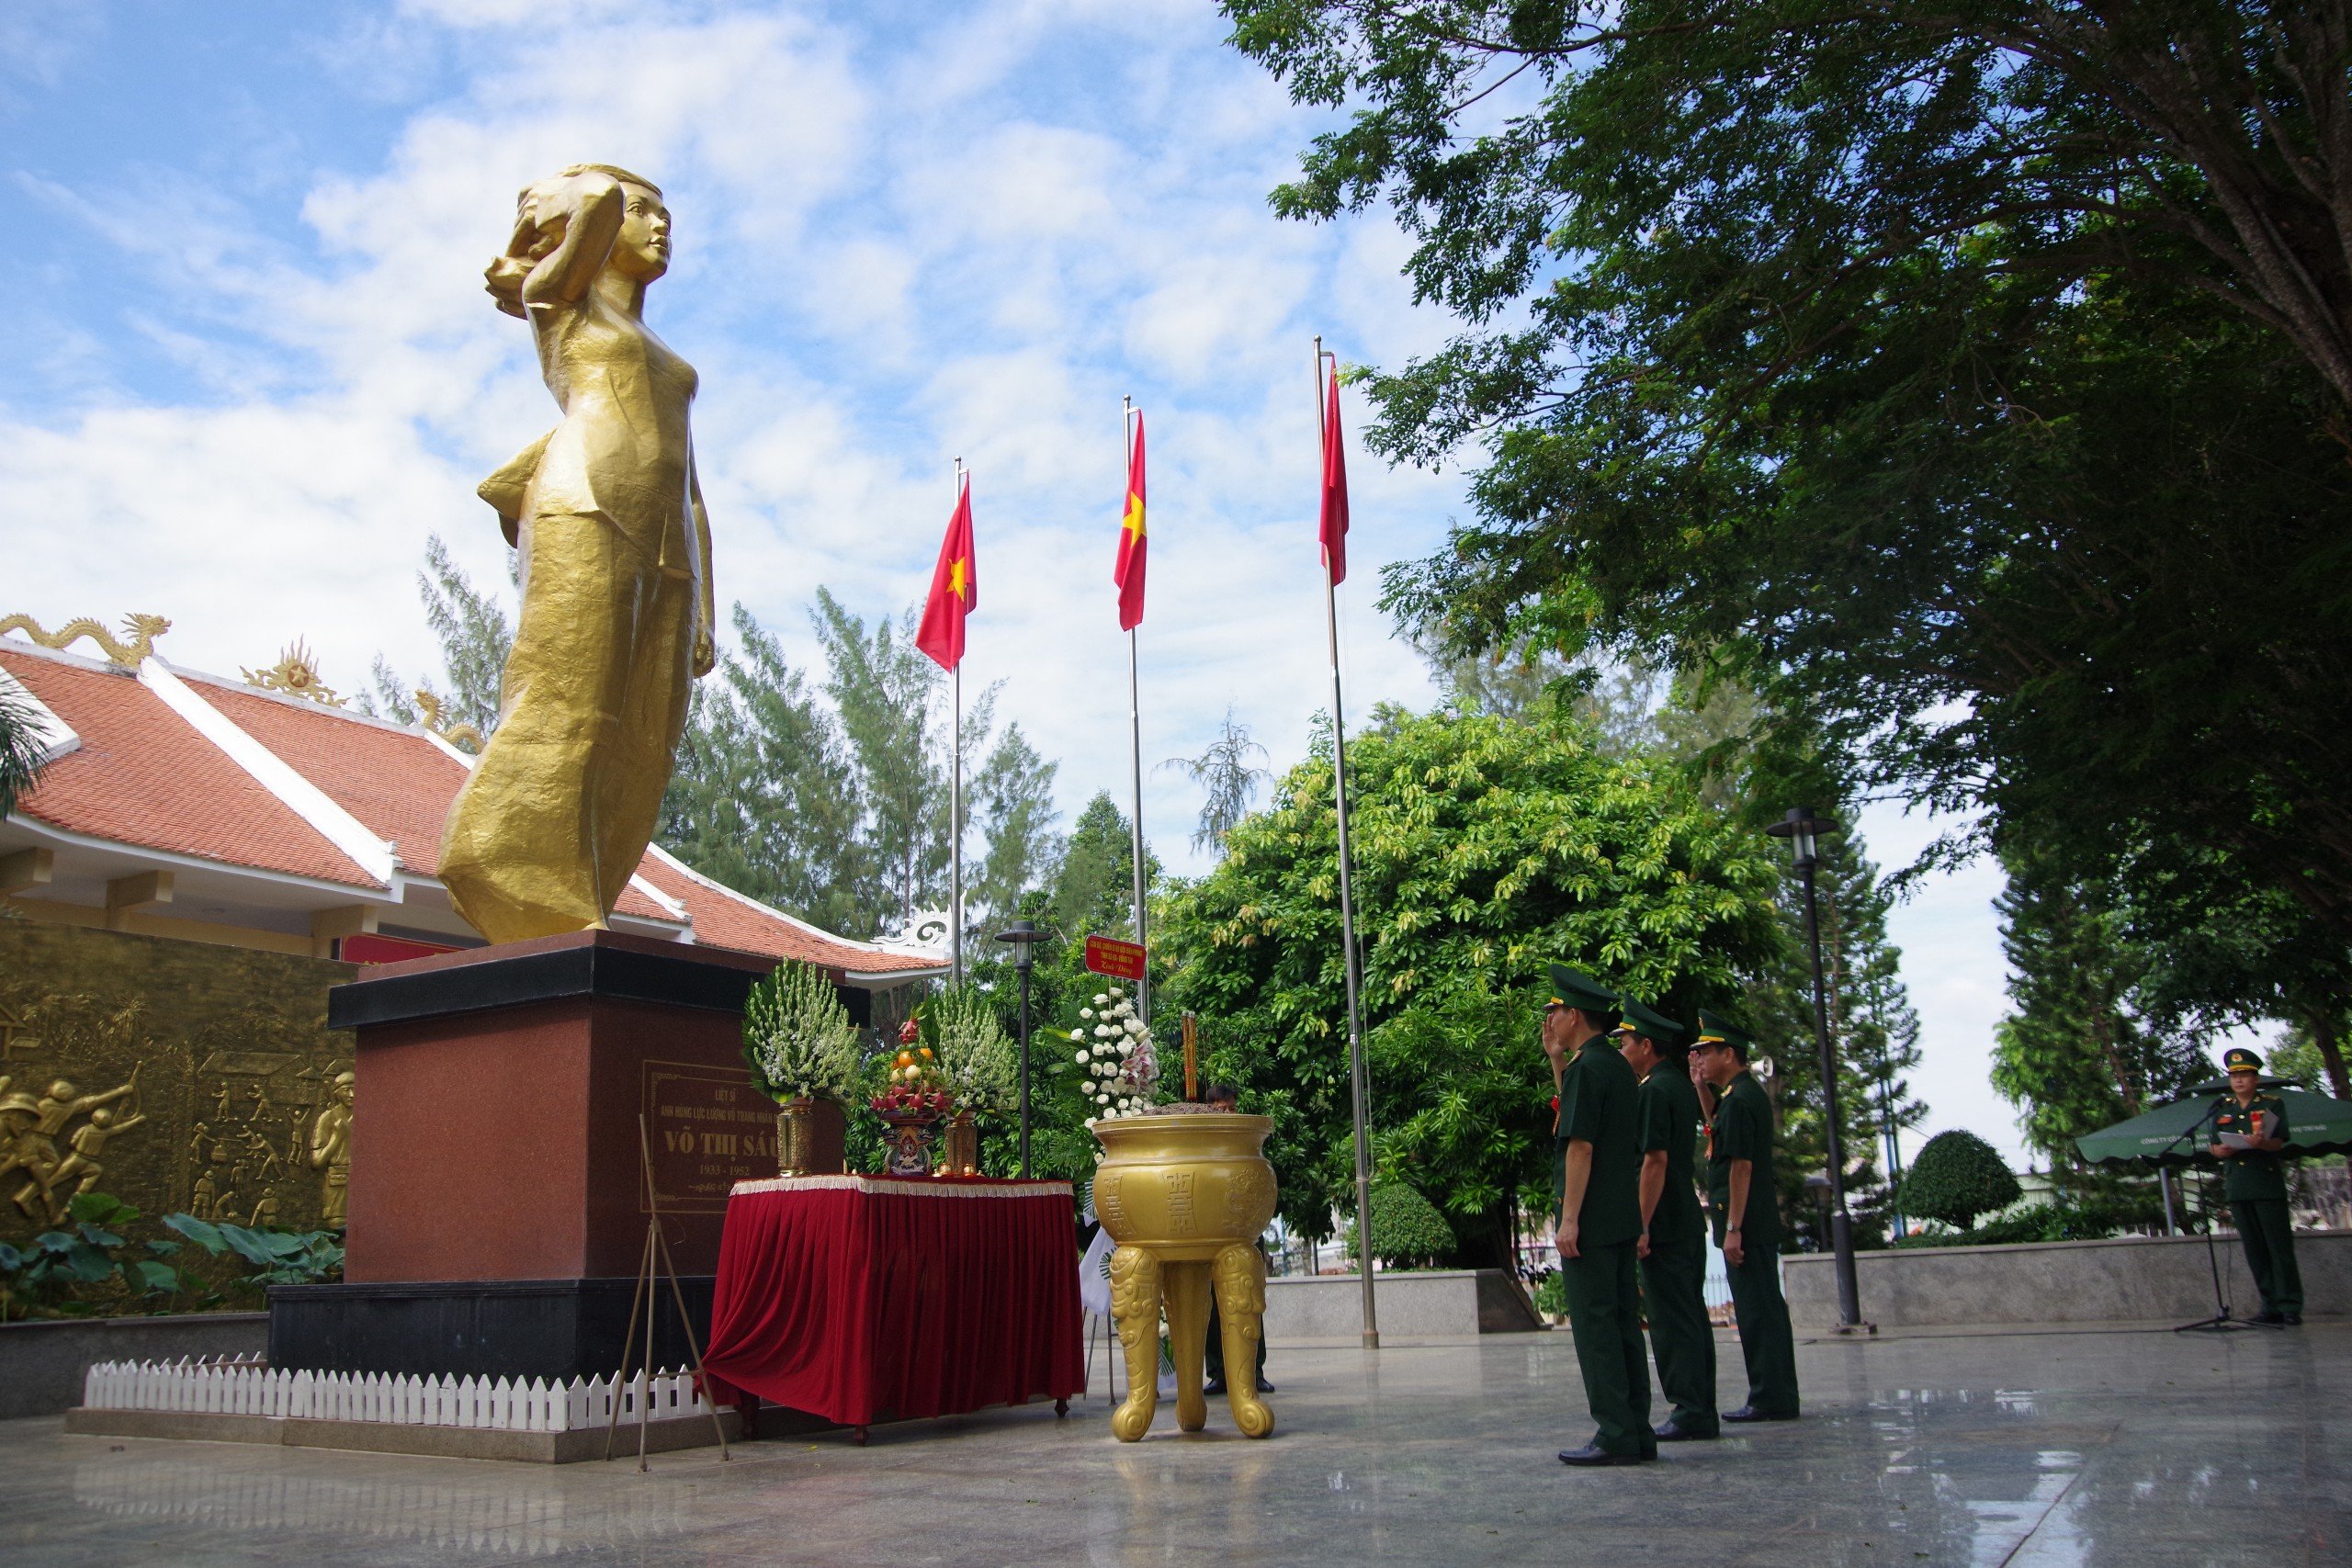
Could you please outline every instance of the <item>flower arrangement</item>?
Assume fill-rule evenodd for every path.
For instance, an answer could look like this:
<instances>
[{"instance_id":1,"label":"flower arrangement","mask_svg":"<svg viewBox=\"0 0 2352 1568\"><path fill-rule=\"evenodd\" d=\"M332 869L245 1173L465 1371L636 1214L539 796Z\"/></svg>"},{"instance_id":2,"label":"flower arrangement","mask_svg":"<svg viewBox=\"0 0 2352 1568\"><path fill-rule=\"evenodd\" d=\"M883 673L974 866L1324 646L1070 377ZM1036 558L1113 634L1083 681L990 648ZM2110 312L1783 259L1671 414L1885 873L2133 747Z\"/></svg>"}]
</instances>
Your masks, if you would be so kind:
<instances>
[{"instance_id":1,"label":"flower arrangement","mask_svg":"<svg viewBox=\"0 0 2352 1568\"><path fill-rule=\"evenodd\" d=\"M806 1098L846 1104L857 1091L860 1065L858 1032L831 979L816 965L788 960L752 987L743 1012L743 1054L756 1088L777 1102Z\"/></svg>"},{"instance_id":2,"label":"flower arrangement","mask_svg":"<svg viewBox=\"0 0 2352 1568\"><path fill-rule=\"evenodd\" d=\"M993 1000L977 986L967 985L944 991L918 1013L922 1043L933 1049L958 1108L984 1114L1007 1114L1018 1108L1018 1061L1014 1044L1002 1027Z\"/></svg>"},{"instance_id":3,"label":"flower arrangement","mask_svg":"<svg viewBox=\"0 0 2352 1568\"><path fill-rule=\"evenodd\" d=\"M1076 1062L1087 1077L1080 1089L1100 1120L1149 1112L1156 1106L1159 1066L1150 1033L1136 1014L1133 1001L1122 987L1114 987L1093 997L1092 1005L1080 1008L1081 1027L1071 1032Z\"/></svg>"},{"instance_id":4,"label":"flower arrangement","mask_svg":"<svg viewBox=\"0 0 2352 1568\"><path fill-rule=\"evenodd\" d=\"M885 1069L882 1088L870 1098L870 1108L881 1115L944 1117L953 1110L952 1089L932 1047L921 1044L921 1026L917 1019L910 1018L900 1030L900 1048Z\"/></svg>"}]
</instances>

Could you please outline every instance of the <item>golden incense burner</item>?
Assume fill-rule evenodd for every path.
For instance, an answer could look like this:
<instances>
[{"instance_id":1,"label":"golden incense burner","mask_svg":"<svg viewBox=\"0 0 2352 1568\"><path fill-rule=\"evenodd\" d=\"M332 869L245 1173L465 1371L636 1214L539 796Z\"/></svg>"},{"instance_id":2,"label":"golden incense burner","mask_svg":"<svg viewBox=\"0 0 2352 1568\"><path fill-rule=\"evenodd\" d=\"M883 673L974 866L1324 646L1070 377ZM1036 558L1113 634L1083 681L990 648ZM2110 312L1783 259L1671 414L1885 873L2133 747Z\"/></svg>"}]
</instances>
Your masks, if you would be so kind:
<instances>
[{"instance_id":1,"label":"golden incense burner","mask_svg":"<svg viewBox=\"0 0 2352 1568\"><path fill-rule=\"evenodd\" d=\"M1273 1124L1268 1117L1216 1112L1126 1116L1090 1124L1108 1155L1094 1177L1093 1201L1098 1217L1117 1246L1110 1263L1113 1307L1125 1354L1130 1393L1113 1416L1114 1434L1122 1441L1139 1441L1151 1424L1157 1405L1158 1337L1163 1303L1176 1371L1178 1423L1182 1431L1201 1431L1206 1423L1204 1375L1211 1290L1221 1319L1228 1401L1238 1431L1253 1438L1271 1434L1275 1417L1256 1392L1256 1365L1265 1303L1264 1261L1255 1244L1277 1208L1277 1181L1261 1149Z\"/></svg>"}]
</instances>

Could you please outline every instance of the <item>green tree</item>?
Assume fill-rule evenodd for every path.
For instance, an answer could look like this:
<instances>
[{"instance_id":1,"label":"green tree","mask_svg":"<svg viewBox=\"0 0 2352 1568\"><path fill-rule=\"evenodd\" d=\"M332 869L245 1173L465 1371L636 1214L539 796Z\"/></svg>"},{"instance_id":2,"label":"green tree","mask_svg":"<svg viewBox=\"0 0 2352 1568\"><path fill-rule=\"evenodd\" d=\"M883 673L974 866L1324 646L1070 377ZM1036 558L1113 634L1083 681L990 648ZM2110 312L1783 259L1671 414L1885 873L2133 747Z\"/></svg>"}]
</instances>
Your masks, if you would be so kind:
<instances>
[{"instance_id":1,"label":"green tree","mask_svg":"<svg viewBox=\"0 0 2352 1568\"><path fill-rule=\"evenodd\" d=\"M1081 811L1070 831L1054 886L1051 918L1065 936L1081 943L1085 935L1133 933L1133 852L1130 822L1105 790L1095 795ZM1147 887L1157 880L1160 867L1147 847Z\"/></svg>"},{"instance_id":2,"label":"green tree","mask_svg":"<svg viewBox=\"0 0 2352 1568\"><path fill-rule=\"evenodd\" d=\"M1217 735L1198 757L1170 759L1159 766L1182 771L1205 793L1198 828L1190 840L1194 851L1221 853L1227 835L1249 812L1262 784L1271 780L1271 773L1250 762L1251 757L1264 758L1268 753L1251 739L1248 727L1239 723L1229 705Z\"/></svg>"},{"instance_id":3,"label":"green tree","mask_svg":"<svg viewBox=\"0 0 2352 1568\"><path fill-rule=\"evenodd\" d=\"M1593 730L1571 716L1521 722L1468 714L1417 716L1385 708L1350 750L1351 838L1381 1168L1405 1169L1451 1220L1465 1254L1491 1262L1507 1255L1512 1214L1524 1201L1548 1202L1550 1129L1535 1031L1545 960L1565 958L1657 998L1670 1010L1735 988L1778 941L1770 900L1777 874L1760 840L1700 803L1684 772L1668 761L1604 755ZM1209 1073L1244 1086L1243 1108L1272 1115L1284 1220L1300 1235L1323 1239L1352 1169L1329 730L1311 756L1283 778L1269 807L1232 829L1225 861L1204 878L1171 889L1157 919L1171 971L1161 1003L1197 1010L1210 1043Z\"/></svg>"},{"instance_id":4,"label":"green tree","mask_svg":"<svg viewBox=\"0 0 2352 1568\"><path fill-rule=\"evenodd\" d=\"M894 924L903 925L917 910L944 902L948 878L946 831L949 790L936 707L940 671L914 644L914 612L896 626L885 615L869 627L820 586L811 618L828 661L827 689L856 768L859 794L865 809L865 839L878 864ZM982 714L989 701L985 695L973 712Z\"/></svg>"},{"instance_id":5,"label":"green tree","mask_svg":"<svg viewBox=\"0 0 2352 1568\"><path fill-rule=\"evenodd\" d=\"M2272 4L2166 4L2117 13L1984 4L1576 6L1474 0L1425 7L1231 0L1237 41L1307 99L1359 111L1317 142L1276 207L1312 219L1388 199L1419 243L1408 270L1419 293L1468 324L1442 352L1368 382L1383 415L1367 440L1393 457L1431 462L1475 437L1490 450L1468 520L1441 554L1390 574L1390 604L1458 646L1673 647L1677 660L1733 660L1780 713L1806 715L1876 783L2041 826L2090 859L2220 838L2243 877L2278 890L2352 942L2352 805L2338 789L2352 747L2332 716L2352 678L2344 513L2352 488L2342 442L2352 353L2337 138L2346 68L2333 13Z\"/></svg>"},{"instance_id":6,"label":"green tree","mask_svg":"<svg viewBox=\"0 0 2352 1568\"><path fill-rule=\"evenodd\" d=\"M1893 896L1868 857L1859 835L1849 829L1823 839L1815 874L1829 1038L1837 1070L1838 1121L1849 1209L1859 1244L1882 1245L1893 1217L1894 1179L1900 1173L1890 1134L1917 1126L1928 1109L1912 1095L1905 1075L1918 1066L1918 1021L1900 976L1900 952L1887 941L1884 923ZM1802 882L1785 870L1774 898L1782 941L1746 989L1747 1021L1775 1066L1771 1091L1781 1111L1782 1144L1774 1168L1782 1206L1799 1237L1817 1248L1829 1245L1817 1196L1805 1187L1807 1178L1826 1170L1827 1151Z\"/></svg>"},{"instance_id":7,"label":"green tree","mask_svg":"<svg viewBox=\"0 0 2352 1568\"><path fill-rule=\"evenodd\" d=\"M827 663L821 690L788 663L777 640L739 604L734 619L741 648L721 660L720 679L699 687L663 806L664 842L696 869L828 929L861 938L903 928L911 913L947 902L951 756L944 678L911 642L910 623L863 622L820 587L813 620ZM967 958L978 954L1024 889L1052 882L1062 852L1051 797L1057 764L1038 755L1016 724L993 736L994 687L967 705L963 723L967 768L966 840L978 832L980 854L966 863Z\"/></svg>"},{"instance_id":8,"label":"green tree","mask_svg":"<svg viewBox=\"0 0 2352 1568\"><path fill-rule=\"evenodd\" d=\"M722 657L716 679L699 682L662 806L661 837L664 846L706 875L830 930L860 936L874 934L884 904L880 869L863 835L854 769L832 718L770 633L739 603L732 615L739 647Z\"/></svg>"},{"instance_id":9,"label":"green tree","mask_svg":"<svg viewBox=\"0 0 2352 1568\"><path fill-rule=\"evenodd\" d=\"M508 614L496 591L477 587L455 561L438 535L428 537L425 569L416 578L428 625L440 645L444 674L439 683L426 676L413 683L402 680L383 655L377 656L372 671L374 697L362 694L359 706L409 725L420 721L414 695L419 690L438 700L445 726L470 725L486 740L499 721L503 674L514 636ZM510 576L519 558L510 556Z\"/></svg>"},{"instance_id":10,"label":"green tree","mask_svg":"<svg viewBox=\"0 0 2352 1568\"><path fill-rule=\"evenodd\" d=\"M1011 919L1025 894L1050 885L1063 856L1063 840L1053 829L1058 814L1053 804L1053 786L1059 764L1040 757L1017 723L1008 724L973 780L967 810L984 845L980 861L967 870L967 945L973 953L996 947L992 935Z\"/></svg>"},{"instance_id":11,"label":"green tree","mask_svg":"<svg viewBox=\"0 0 2352 1568\"><path fill-rule=\"evenodd\" d=\"M1901 1200L1907 1213L1941 1221L1965 1232L1981 1214L1996 1213L2019 1201L2023 1190L1996 1151L1975 1134L1954 1129L1936 1135L1921 1149L1904 1184Z\"/></svg>"},{"instance_id":12,"label":"green tree","mask_svg":"<svg viewBox=\"0 0 2352 1568\"><path fill-rule=\"evenodd\" d=\"M1991 1075L1994 1087L2018 1108L2027 1142L2049 1160L2053 1173L2082 1168L2074 1139L2159 1104L2191 1085L2205 1071L2193 1052L2149 1030L2140 1007L2141 989L2152 964L2146 949L2132 940L2111 886L2081 878L2045 852L2018 842L2005 851L2009 886L1997 901L2012 1010L1996 1026Z\"/></svg>"},{"instance_id":13,"label":"green tree","mask_svg":"<svg viewBox=\"0 0 2352 1568\"><path fill-rule=\"evenodd\" d=\"M2147 950L2151 965L2142 990L2150 1017L2177 1035L2214 1032L2264 1020L2280 1020L2311 1050L2332 1095L2352 1099L2344 1043L2346 1013L2352 1006L2352 950L2304 907L2274 888L2236 880L2229 857L2194 850L2160 869L2145 855L2132 868L2126 921L2132 940Z\"/></svg>"},{"instance_id":14,"label":"green tree","mask_svg":"<svg viewBox=\"0 0 2352 1568\"><path fill-rule=\"evenodd\" d=\"M28 694L0 674L0 818L13 811L19 797L30 793L48 761L48 750L41 738L38 713Z\"/></svg>"}]
</instances>

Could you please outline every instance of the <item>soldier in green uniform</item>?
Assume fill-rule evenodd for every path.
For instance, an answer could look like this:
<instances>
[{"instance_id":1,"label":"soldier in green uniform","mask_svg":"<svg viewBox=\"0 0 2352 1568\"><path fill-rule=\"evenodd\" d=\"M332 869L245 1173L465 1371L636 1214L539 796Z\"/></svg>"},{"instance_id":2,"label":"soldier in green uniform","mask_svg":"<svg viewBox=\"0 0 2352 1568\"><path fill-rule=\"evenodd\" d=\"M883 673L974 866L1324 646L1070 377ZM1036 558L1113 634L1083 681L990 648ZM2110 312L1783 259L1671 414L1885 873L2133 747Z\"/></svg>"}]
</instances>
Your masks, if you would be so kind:
<instances>
[{"instance_id":1,"label":"soldier in green uniform","mask_svg":"<svg viewBox=\"0 0 2352 1568\"><path fill-rule=\"evenodd\" d=\"M2290 1129L2283 1100L2260 1093L2261 1057L2251 1050L2236 1046L2224 1055L2233 1096L2215 1111L2211 1154L2222 1164L2225 1194L2263 1304L2256 1322L2300 1325L2303 1291L2295 1255L2281 1153Z\"/></svg>"},{"instance_id":2,"label":"soldier in green uniform","mask_svg":"<svg viewBox=\"0 0 2352 1568\"><path fill-rule=\"evenodd\" d=\"M1589 976L1564 965L1552 964L1553 995L1545 1010L1542 1040L1559 1089L1554 1165L1560 1198L1556 1238L1580 1372L1597 1430L1590 1443L1557 1456L1569 1465L1634 1464L1656 1457L1657 1439L1649 1426L1650 1387L1641 1329L1635 1250L1640 1233L1638 1091L1633 1070L1613 1047L1609 1032L1617 1019L1617 998Z\"/></svg>"},{"instance_id":3,"label":"soldier in green uniform","mask_svg":"<svg viewBox=\"0 0 2352 1568\"><path fill-rule=\"evenodd\" d=\"M1722 1415L1722 1420L1739 1423L1796 1419L1800 1410L1792 1325L1781 1289L1779 1262L1780 1226L1773 1173L1774 1119L1770 1098L1747 1068L1752 1042L1721 1015L1702 1010L1692 1054L1696 1071L1713 1089L1716 1100L1708 1123L1708 1189L1715 1241L1723 1250L1749 1386L1745 1405Z\"/></svg>"},{"instance_id":4,"label":"soldier in green uniform","mask_svg":"<svg viewBox=\"0 0 2352 1568\"><path fill-rule=\"evenodd\" d=\"M1655 1429L1661 1443L1718 1438L1715 1346L1703 1299L1705 1224L1695 1185L1693 1163L1701 1115L1697 1091L1690 1081L1683 1026L1629 996L1621 999L1624 1018L1618 1027L1623 1055L1640 1080L1637 1100L1643 1164L1639 1190L1645 1231L1637 1245L1645 1310L1661 1391L1670 1405L1670 1416Z\"/></svg>"}]
</instances>

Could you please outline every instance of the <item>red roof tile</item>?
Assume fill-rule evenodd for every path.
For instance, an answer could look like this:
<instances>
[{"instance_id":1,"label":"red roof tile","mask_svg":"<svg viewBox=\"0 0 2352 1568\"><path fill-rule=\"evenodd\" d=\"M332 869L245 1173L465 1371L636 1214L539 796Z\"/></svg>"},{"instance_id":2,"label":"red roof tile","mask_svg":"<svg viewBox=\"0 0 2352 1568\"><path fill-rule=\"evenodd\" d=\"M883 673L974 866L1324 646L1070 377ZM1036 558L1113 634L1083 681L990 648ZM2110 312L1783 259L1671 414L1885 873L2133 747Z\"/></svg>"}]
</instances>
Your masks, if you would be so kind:
<instances>
[{"instance_id":1,"label":"red roof tile","mask_svg":"<svg viewBox=\"0 0 2352 1568\"><path fill-rule=\"evenodd\" d=\"M382 886L126 671L112 671L0 644L0 664L81 737L81 746L49 766L33 794L18 801L17 813L63 830L159 851L353 886Z\"/></svg>"},{"instance_id":2,"label":"red roof tile","mask_svg":"<svg viewBox=\"0 0 2352 1568\"><path fill-rule=\"evenodd\" d=\"M467 768L423 734L378 725L305 701L282 700L223 682L183 676L200 697L286 762L379 838L393 842L401 867L425 876L436 876L443 826L454 796L467 776Z\"/></svg>"},{"instance_id":3,"label":"red roof tile","mask_svg":"<svg viewBox=\"0 0 2352 1568\"><path fill-rule=\"evenodd\" d=\"M888 953L833 936L773 910L742 895L718 886L684 872L650 851L639 874L665 895L685 905L693 918L696 942L775 957L796 959L847 972L864 974L934 970L940 962L915 955Z\"/></svg>"}]
</instances>

